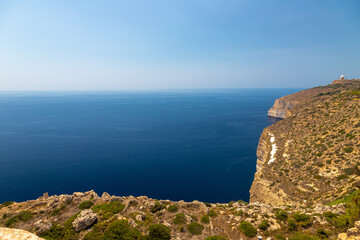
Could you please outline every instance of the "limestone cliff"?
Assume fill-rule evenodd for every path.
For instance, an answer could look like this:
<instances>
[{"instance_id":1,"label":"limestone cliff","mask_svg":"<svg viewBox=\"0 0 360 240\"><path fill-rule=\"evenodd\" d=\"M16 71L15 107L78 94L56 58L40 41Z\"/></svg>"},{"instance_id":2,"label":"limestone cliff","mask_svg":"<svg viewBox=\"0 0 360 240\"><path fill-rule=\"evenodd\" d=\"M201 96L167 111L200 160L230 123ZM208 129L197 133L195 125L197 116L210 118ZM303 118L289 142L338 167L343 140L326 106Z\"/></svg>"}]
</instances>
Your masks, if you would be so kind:
<instances>
[{"instance_id":1,"label":"limestone cliff","mask_svg":"<svg viewBox=\"0 0 360 240\"><path fill-rule=\"evenodd\" d=\"M257 153L257 171L250 192L250 201L274 204L286 204L309 205L320 202L325 203L340 197L350 191L359 187L360 183L359 153L360 147L360 80L338 82L322 87L313 88L280 98L269 111L269 115L285 119L266 128L260 138Z\"/></svg>"}]
</instances>

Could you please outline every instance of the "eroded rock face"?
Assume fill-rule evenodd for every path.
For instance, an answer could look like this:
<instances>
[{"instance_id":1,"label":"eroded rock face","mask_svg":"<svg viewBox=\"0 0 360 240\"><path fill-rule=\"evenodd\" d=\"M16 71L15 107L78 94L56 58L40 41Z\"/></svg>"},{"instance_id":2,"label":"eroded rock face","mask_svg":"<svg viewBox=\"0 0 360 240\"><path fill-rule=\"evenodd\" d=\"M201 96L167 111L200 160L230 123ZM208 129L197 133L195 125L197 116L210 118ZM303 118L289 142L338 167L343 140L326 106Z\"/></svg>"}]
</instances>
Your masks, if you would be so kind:
<instances>
[{"instance_id":1,"label":"eroded rock face","mask_svg":"<svg viewBox=\"0 0 360 240\"><path fill-rule=\"evenodd\" d=\"M84 209L86 210L82 210L81 212L75 220L74 219L73 226L76 232L78 232L89 227L90 226L97 220L97 214L95 213L90 209Z\"/></svg>"},{"instance_id":2,"label":"eroded rock face","mask_svg":"<svg viewBox=\"0 0 360 240\"><path fill-rule=\"evenodd\" d=\"M281 118L283 119L291 115L291 113L289 110L294 107L297 102L298 101L295 101L287 99L287 97L283 97L281 98L276 100L273 106L268 112L268 116L274 117L277 118Z\"/></svg>"}]
</instances>

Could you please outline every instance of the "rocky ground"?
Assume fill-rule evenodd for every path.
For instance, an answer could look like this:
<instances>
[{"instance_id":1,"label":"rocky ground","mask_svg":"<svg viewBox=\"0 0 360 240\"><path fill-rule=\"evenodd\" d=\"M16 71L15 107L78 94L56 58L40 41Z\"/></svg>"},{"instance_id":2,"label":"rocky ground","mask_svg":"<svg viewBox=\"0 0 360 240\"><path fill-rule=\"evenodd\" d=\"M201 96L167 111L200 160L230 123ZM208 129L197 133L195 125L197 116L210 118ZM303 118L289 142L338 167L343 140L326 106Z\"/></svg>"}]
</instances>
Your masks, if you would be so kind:
<instances>
[{"instance_id":1,"label":"rocky ground","mask_svg":"<svg viewBox=\"0 0 360 240\"><path fill-rule=\"evenodd\" d=\"M342 231L332 224L332 218L346 213L346 207L344 203L328 206L319 204L311 208L306 208L294 206L280 206L257 203L248 204L242 201L225 204L212 204L195 201L191 202L160 200L151 199L146 197L123 197L111 196L105 193L100 197L93 191L82 193L75 193L71 195L49 196L45 195L35 200L17 203L7 203L0 210L1 221L0 226L22 229L32 232L45 239L112 239L105 238L112 223L124 220L128 223L128 229L135 229L140 234L132 238L113 238L117 239L141 239L146 236L150 239L157 239L149 237L149 229L152 225L161 224L168 229L172 239L205 239L212 236L221 236L225 239L245 239L255 237L260 235L267 239L284 239L293 235L298 231L316 236L322 234L333 239ZM245 221L252 226L245 230L240 226Z\"/></svg>"}]
</instances>

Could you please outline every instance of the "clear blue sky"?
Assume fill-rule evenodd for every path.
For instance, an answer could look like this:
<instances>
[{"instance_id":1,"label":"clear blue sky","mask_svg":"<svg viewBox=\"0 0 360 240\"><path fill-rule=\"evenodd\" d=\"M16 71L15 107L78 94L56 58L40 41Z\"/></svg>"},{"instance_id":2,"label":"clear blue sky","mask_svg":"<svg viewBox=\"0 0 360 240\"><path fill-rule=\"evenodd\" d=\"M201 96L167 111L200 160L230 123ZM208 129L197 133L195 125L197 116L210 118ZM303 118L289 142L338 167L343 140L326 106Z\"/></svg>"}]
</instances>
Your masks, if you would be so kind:
<instances>
[{"instance_id":1,"label":"clear blue sky","mask_svg":"<svg viewBox=\"0 0 360 240\"><path fill-rule=\"evenodd\" d=\"M50 0L0 0L0 90L109 90L132 89L215 88L308 87L326 84L342 74L349 78L360 78L360 0L181 0Z\"/></svg>"}]
</instances>

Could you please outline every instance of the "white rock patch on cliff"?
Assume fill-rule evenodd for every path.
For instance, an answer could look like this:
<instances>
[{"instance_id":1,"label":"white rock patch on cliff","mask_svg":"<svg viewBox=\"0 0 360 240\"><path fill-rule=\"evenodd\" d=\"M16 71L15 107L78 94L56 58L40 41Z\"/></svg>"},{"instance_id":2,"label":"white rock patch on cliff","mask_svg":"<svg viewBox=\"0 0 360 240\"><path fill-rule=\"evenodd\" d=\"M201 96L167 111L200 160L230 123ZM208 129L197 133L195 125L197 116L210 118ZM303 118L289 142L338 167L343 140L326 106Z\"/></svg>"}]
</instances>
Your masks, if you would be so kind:
<instances>
[{"instance_id":1,"label":"white rock patch on cliff","mask_svg":"<svg viewBox=\"0 0 360 240\"><path fill-rule=\"evenodd\" d=\"M277 147L275 141L275 137L274 135L270 133L270 135L269 133L271 145L270 160L268 161L268 165L269 164L275 161L276 160L275 156L277 149Z\"/></svg>"}]
</instances>

